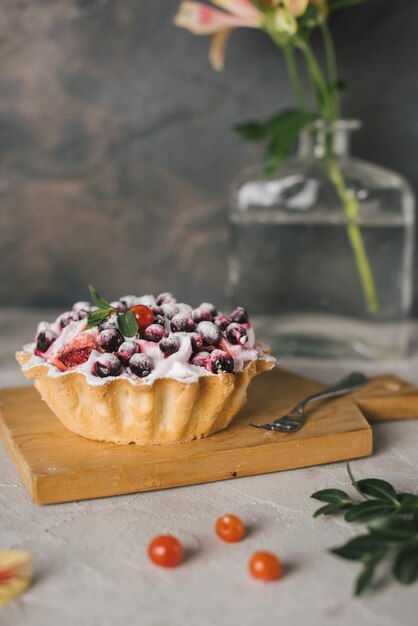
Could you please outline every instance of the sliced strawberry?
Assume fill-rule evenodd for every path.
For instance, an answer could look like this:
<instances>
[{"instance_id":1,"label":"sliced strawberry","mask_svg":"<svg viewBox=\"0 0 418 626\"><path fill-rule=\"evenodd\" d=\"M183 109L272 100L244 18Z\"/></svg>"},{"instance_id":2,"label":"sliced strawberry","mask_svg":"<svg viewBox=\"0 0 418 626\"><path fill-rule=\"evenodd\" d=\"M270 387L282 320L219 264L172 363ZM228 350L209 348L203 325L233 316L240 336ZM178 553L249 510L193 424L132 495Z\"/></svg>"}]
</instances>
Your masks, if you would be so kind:
<instances>
[{"instance_id":1,"label":"sliced strawberry","mask_svg":"<svg viewBox=\"0 0 418 626\"><path fill-rule=\"evenodd\" d=\"M82 333L78 335L67 344L64 347L50 362L62 371L74 368L86 362L90 356L91 352L97 347L96 340L97 339L90 334Z\"/></svg>"}]
</instances>

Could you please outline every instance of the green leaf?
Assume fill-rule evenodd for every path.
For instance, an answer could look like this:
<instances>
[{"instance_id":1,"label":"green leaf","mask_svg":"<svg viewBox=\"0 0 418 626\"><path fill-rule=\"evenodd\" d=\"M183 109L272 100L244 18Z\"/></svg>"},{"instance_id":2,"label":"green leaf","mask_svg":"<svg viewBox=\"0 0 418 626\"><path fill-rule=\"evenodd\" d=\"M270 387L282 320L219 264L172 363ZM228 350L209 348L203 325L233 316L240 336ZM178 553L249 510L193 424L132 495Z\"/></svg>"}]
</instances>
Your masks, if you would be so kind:
<instances>
[{"instance_id":1,"label":"green leaf","mask_svg":"<svg viewBox=\"0 0 418 626\"><path fill-rule=\"evenodd\" d=\"M397 495L398 501L402 504L398 511L401 513L418 513L418 495L413 494L409 493L401 493Z\"/></svg>"},{"instance_id":2,"label":"green leaf","mask_svg":"<svg viewBox=\"0 0 418 626\"><path fill-rule=\"evenodd\" d=\"M119 329L123 336L128 337L133 337L137 334L138 330L138 324L135 316L132 311L128 310L126 313L122 313L117 316L117 322Z\"/></svg>"},{"instance_id":3,"label":"green leaf","mask_svg":"<svg viewBox=\"0 0 418 626\"><path fill-rule=\"evenodd\" d=\"M372 478L370 479L365 479L357 481L357 486L363 495L393 503L398 504L397 493L391 484L383 480Z\"/></svg>"},{"instance_id":4,"label":"green leaf","mask_svg":"<svg viewBox=\"0 0 418 626\"><path fill-rule=\"evenodd\" d=\"M374 574L376 566L381 559L387 554L387 550L383 549L381 551L377 552L372 556L366 557L363 561L362 568L361 572L356 581L354 592L354 595L359 596L372 584Z\"/></svg>"},{"instance_id":5,"label":"green leaf","mask_svg":"<svg viewBox=\"0 0 418 626\"><path fill-rule=\"evenodd\" d=\"M301 110L295 109L287 109L279 114L275 119L274 124L271 125L272 133L265 152L264 159L264 171L267 176L273 175L277 170L296 142L299 135L303 128L314 119L311 113Z\"/></svg>"},{"instance_id":6,"label":"green leaf","mask_svg":"<svg viewBox=\"0 0 418 626\"><path fill-rule=\"evenodd\" d=\"M334 554L342 558L349 560L360 560L367 556L372 554L385 548L385 542L379 538L368 535L360 535L350 540L342 546L329 550Z\"/></svg>"},{"instance_id":7,"label":"green leaf","mask_svg":"<svg viewBox=\"0 0 418 626\"><path fill-rule=\"evenodd\" d=\"M98 309L89 313L87 321L87 329L98 325L108 317L112 313L113 309L108 307L107 309L101 308L103 309Z\"/></svg>"},{"instance_id":8,"label":"green leaf","mask_svg":"<svg viewBox=\"0 0 418 626\"><path fill-rule=\"evenodd\" d=\"M396 516L391 516L386 519L378 526L373 526L369 528L369 532L373 535L389 542L398 542L409 541L418 535L418 521L411 520Z\"/></svg>"},{"instance_id":9,"label":"green leaf","mask_svg":"<svg viewBox=\"0 0 418 626\"><path fill-rule=\"evenodd\" d=\"M393 512L394 508L394 505L389 504L385 501L375 500L369 500L371 501L362 502L353 506L345 515L345 520L348 522L363 522L383 516Z\"/></svg>"},{"instance_id":10,"label":"green leaf","mask_svg":"<svg viewBox=\"0 0 418 626\"><path fill-rule=\"evenodd\" d=\"M94 304L96 306L100 309L107 309L112 308L109 302L106 301L97 291L92 285L88 285L88 287L92 301Z\"/></svg>"},{"instance_id":11,"label":"green leaf","mask_svg":"<svg viewBox=\"0 0 418 626\"><path fill-rule=\"evenodd\" d=\"M398 581L403 584L408 585L418 580L418 546L413 547L407 547L400 551L396 558L393 568L393 574Z\"/></svg>"},{"instance_id":12,"label":"green leaf","mask_svg":"<svg viewBox=\"0 0 418 626\"><path fill-rule=\"evenodd\" d=\"M325 515L329 515L337 512L347 507L344 507L346 506L339 503L331 503L319 508L314 514L313 517L317 517L322 514Z\"/></svg>"},{"instance_id":13,"label":"green leaf","mask_svg":"<svg viewBox=\"0 0 418 626\"><path fill-rule=\"evenodd\" d=\"M258 142L266 138L269 132L269 125L265 122L249 121L236 124L232 128L244 139L251 142Z\"/></svg>"},{"instance_id":14,"label":"green leaf","mask_svg":"<svg viewBox=\"0 0 418 626\"><path fill-rule=\"evenodd\" d=\"M311 498L324 502L333 503L351 503L352 501L348 494L341 490L337 489L327 489L318 491L311 495Z\"/></svg>"}]
</instances>

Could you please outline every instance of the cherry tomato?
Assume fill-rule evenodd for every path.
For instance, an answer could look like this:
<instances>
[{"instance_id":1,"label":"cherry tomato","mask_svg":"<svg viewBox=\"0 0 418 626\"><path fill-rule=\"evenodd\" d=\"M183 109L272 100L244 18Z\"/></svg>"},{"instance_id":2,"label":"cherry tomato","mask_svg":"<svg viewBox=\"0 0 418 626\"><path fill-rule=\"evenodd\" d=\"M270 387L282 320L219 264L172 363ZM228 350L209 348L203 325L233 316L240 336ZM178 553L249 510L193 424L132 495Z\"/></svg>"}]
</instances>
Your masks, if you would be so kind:
<instances>
[{"instance_id":1,"label":"cherry tomato","mask_svg":"<svg viewBox=\"0 0 418 626\"><path fill-rule=\"evenodd\" d=\"M174 567L180 564L183 559L184 550L182 545L178 539L170 535L162 535L154 538L149 545L148 550L148 555L151 561L160 566L165 567Z\"/></svg>"},{"instance_id":2,"label":"cherry tomato","mask_svg":"<svg viewBox=\"0 0 418 626\"><path fill-rule=\"evenodd\" d=\"M140 330L144 330L153 323L155 318L154 314L151 309L147 306L143 304L139 304L129 309L134 313Z\"/></svg>"},{"instance_id":3,"label":"cherry tomato","mask_svg":"<svg viewBox=\"0 0 418 626\"><path fill-rule=\"evenodd\" d=\"M252 576L263 581L271 581L279 579L283 574L283 564L277 556L269 552L260 551L253 554L250 559L249 564L249 570Z\"/></svg>"},{"instance_id":4,"label":"cherry tomato","mask_svg":"<svg viewBox=\"0 0 418 626\"><path fill-rule=\"evenodd\" d=\"M245 527L242 521L236 515L227 514L217 519L215 527L216 534L224 541L229 542L237 542L243 539L245 535Z\"/></svg>"}]
</instances>

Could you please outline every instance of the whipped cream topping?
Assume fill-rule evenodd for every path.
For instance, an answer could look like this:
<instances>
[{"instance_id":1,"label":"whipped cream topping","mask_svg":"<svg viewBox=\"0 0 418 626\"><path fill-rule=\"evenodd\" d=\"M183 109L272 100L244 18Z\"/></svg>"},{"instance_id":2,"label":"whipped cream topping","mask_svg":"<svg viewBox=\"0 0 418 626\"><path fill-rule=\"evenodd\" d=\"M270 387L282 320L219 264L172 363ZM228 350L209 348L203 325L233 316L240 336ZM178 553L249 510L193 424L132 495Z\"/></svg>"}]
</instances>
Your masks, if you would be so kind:
<instances>
[{"instance_id":1,"label":"whipped cream topping","mask_svg":"<svg viewBox=\"0 0 418 626\"><path fill-rule=\"evenodd\" d=\"M84 309L79 305L89 303L76 303L72 311L62 314L52 323L43 321L38 325L35 343L24 346L24 351L32 356L22 368L28 370L35 366L43 365L48 367L48 376L53 377L64 376L76 372L85 376L90 384L95 386L107 384L113 380L123 378L135 384L140 379L142 384L150 384L160 378L171 378L186 382L196 382L200 376L215 376L223 369L214 370L210 363L210 355L222 352L233 365L233 373L244 369L250 362L259 358L273 360L255 345L254 332L245 313L245 319L240 325L245 328L245 343L234 343L228 339L228 328L219 328L217 333L216 315L212 313L212 321L202 321L196 325L197 332L174 332L171 320L173 313L182 313L192 320L194 311L208 310L214 306L204 302L199 309L194 309L188 304L177 302L171 295L167 293L167 302L161 302L162 295L156 299L152 294L139 297L131 295L120 298L119 302L129 309L141 303L157 311L162 308L167 314L160 321L168 335L175 335L178 348L173 354L164 354L160 348L159 342L146 340L143 332L139 331L135 338L121 337L120 340L134 341L140 354L146 355L152 361L152 370L142 377L134 372L134 365L121 359L120 369L114 376L111 372L103 376L99 375L96 365L97 359L108 353L100 347L101 330L96 326L91 328L87 328L87 313L98 309L90 304L89 309L81 319L77 311ZM39 336L49 332L56 336L49 347L42 353L39 349ZM201 352L208 356L206 366L197 365L191 362L194 356ZM68 350L72 350L72 361L69 365L63 356ZM199 335L199 327L202 337L196 346L195 334ZM209 342L216 341L216 345L201 345ZM226 318L236 326L233 318ZM117 350L113 350L114 354L118 355Z\"/></svg>"}]
</instances>

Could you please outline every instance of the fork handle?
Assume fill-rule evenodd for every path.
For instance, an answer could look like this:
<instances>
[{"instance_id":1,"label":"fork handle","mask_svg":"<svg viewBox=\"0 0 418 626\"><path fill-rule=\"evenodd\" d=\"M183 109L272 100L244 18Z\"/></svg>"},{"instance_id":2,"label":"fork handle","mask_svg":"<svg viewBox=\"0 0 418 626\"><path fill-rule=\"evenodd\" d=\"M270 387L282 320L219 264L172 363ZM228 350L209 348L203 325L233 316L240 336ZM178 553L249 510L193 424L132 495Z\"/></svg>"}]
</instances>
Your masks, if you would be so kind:
<instances>
[{"instance_id":1,"label":"fork handle","mask_svg":"<svg viewBox=\"0 0 418 626\"><path fill-rule=\"evenodd\" d=\"M354 390L362 386L367 382L367 378L364 374L357 372L352 372L334 385L322 391L313 394L307 397L294 408L292 412L298 413L302 412L305 406L310 403L317 400L341 396Z\"/></svg>"}]
</instances>

